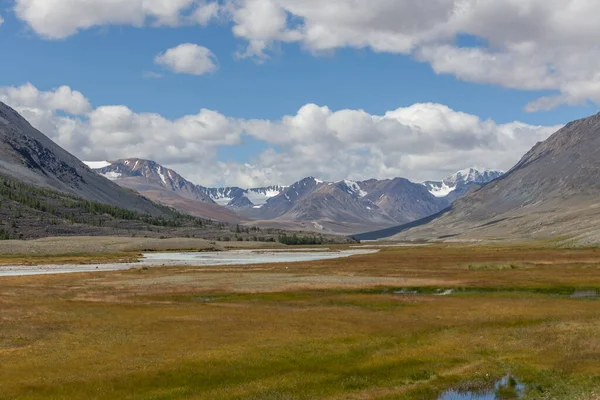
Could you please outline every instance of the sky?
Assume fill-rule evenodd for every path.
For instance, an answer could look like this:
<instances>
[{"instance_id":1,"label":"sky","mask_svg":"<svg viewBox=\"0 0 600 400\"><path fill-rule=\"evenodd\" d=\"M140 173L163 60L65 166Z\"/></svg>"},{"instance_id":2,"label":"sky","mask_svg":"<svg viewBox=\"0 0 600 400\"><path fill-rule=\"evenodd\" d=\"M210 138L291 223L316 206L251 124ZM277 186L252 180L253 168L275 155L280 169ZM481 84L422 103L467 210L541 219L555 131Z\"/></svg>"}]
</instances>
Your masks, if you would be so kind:
<instances>
[{"instance_id":1,"label":"sky","mask_svg":"<svg viewBox=\"0 0 600 400\"><path fill-rule=\"evenodd\" d=\"M406 177L414 181L441 179L469 166L508 170L533 146L570 121L596 113L600 102L600 26L597 22L600 2L593 0L280 0L0 0L0 100L15 108L37 128L82 160L95 161L137 157L155 160L200 185L253 187L292 183L309 175L328 180Z\"/></svg>"}]
</instances>

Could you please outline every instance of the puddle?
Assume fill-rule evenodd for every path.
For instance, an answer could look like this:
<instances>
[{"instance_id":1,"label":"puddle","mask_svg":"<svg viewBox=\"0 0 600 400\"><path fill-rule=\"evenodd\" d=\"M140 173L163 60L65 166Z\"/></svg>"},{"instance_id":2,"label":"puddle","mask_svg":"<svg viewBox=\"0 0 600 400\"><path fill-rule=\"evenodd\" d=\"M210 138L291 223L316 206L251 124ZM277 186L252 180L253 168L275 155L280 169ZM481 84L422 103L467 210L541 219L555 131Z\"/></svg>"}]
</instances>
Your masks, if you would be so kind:
<instances>
[{"instance_id":1,"label":"puddle","mask_svg":"<svg viewBox=\"0 0 600 400\"><path fill-rule=\"evenodd\" d=\"M402 295L428 295L445 296L450 295L454 293L454 289L433 289L429 290L409 289L403 289L394 291L393 290L393 294Z\"/></svg>"},{"instance_id":2,"label":"puddle","mask_svg":"<svg viewBox=\"0 0 600 400\"><path fill-rule=\"evenodd\" d=\"M486 390L478 391L467 391L451 390L443 393L437 400L498 400L521 399L525 393L525 386L512 377L510 376L506 376L495 384L494 387Z\"/></svg>"},{"instance_id":3,"label":"puddle","mask_svg":"<svg viewBox=\"0 0 600 400\"><path fill-rule=\"evenodd\" d=\"M136 263L120 263L77 265L68 264L58 265L10 266L0 266L0 276L16 276L71 273L84 272L101 272L153 267L170 266L185 266L198 267L279 263L306 262L342 258L375 253L379 250L349 250L334 252L311 249L306 251L290 250L292 251L270 250L235 250L229 251L192 253L188 252L174 253L147 253Z\"/></svg>"},{"instance_id":4,"label":"puddle","mask_svg":"<svg viewBox=\"0 0 600 400\"><path fill-rule=\"evenodd\" d=\"M419 287L421 288L394 288L391 292L386 290L383 292L399 295L428 295L445 296L455 294L474 294L497 293L530 293L542 295L559 296L574 299L600 299L600 289L594 289L557 288L544 288L540 289L532 288L463 288L454 288Z\"/></svg>"},{"instance_id":5,"label":"puddle","mask_svg":"<svg viewBox=\"0 0 600 400\"><path fill-rule=\"evenodd\" d=\"M600 293L596 290L576 290L575 293L570 296L571 298L578 299L594 298L598 298L600 297Z\"/></svg>"}]
</instances>

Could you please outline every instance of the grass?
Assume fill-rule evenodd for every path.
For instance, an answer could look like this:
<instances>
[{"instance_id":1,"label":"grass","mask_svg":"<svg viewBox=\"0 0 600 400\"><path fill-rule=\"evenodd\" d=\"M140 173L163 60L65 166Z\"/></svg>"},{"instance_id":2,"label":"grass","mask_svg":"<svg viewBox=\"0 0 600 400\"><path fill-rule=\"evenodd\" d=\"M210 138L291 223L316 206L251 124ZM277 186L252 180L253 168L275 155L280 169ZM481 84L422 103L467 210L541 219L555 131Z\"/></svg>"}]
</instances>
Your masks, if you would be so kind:
<instances>
[{"instance_id":1,"label":"grass","mask_svg":"<svg viewBox=\"0 0 600 400\"><path fill-rule=\"evenodd\" d=\"M0 399L39 399L314 399L433 399L449 388L465 389L483 388L509 374L527 386L529 399L596 399L600 394L600 300L568 298L574 289L600 287L600 254L592 250L570 250L518 247L435 247L387 249L378 254L321 262L222 268L171 268L57 276L0 278ZM510 269L498 268L469 269L468 265L519 265L527 268ZM456 288L455 293L444 296L431 295L441 288ZM413 288L418 294L396 294L397 288Z\"/></svg>"},{"instance_id":2,"label":"grass","mask_svg":"<svg viewBox=\"0 0 600 400\"><path fill-rule=\"evenodd\" d=\"M0 256L0 265L26 265L49 264L85 264L96 263L119 262L133 262L137 260L141 257L141 253L137 252L119 252L115 253L77 253L58 255L34 255L24 254L4 255Z\"/></svg>"}]
</instances>

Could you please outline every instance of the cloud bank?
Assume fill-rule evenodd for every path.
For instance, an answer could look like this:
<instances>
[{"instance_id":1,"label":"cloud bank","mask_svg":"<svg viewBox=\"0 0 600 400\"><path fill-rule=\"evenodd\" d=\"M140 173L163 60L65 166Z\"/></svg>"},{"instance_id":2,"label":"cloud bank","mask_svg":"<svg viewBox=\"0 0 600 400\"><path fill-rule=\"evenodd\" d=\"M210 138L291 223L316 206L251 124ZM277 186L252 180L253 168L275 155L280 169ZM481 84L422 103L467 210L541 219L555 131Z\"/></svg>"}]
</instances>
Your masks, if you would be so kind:
<instances>
[{"instance_id":1,"label":"cloud bank","mask_svg":"<svg viewBox=\"0 0 600 400\"><path fill-rule=\"evenodd\" d=\"M197 114L171 119L152 113L138 113L122 105L99 106L94 108L83 94L65 86L49 91L42 91L30 84L17 87L0 87L0 99L20 112L36 127L81 159L93 161L135 157L151 159L174 169L196 183L204 185L234 185L252 187L277 183L286 185L309 175L329 180L406 177L416 181L442 178L460 169L474 165L507 170L537 142L545 139L560 127L534 126L518 122L502 124L453 110L442 104L423 103L388 111L382 115L373 115L361 110L332 110L325 106L306 104L295 113L276 120L243 119L226 116L216 111L201 109ZM265 142L268 148L254 156L250 163L224 162L217 158L218 148L243 144L249 138Z\"/></svg>"}]
</instances>

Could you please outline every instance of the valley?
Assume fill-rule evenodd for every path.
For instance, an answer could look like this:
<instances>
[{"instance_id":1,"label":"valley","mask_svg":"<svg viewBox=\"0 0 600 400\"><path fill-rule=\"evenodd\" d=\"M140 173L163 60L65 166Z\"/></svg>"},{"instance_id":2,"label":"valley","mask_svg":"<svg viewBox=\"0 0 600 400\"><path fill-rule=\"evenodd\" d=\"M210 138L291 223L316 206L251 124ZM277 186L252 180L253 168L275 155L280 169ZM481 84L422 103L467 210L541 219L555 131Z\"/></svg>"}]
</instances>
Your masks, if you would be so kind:
<instances>
[{"instance_id":1,"label":"valley","mask_svg":"<svg viewBox=\"0 0 600 400\"><path fill-rule=\"evenodd\" d=\"M573 250L549 248L547 243L506 246L435 245L416 247L384 247L377 253L335 260L242 266L149 268L124 271L0 278L0 302L3 312L0 327L0 398L124 398L212 399L249 398L376 398L435 399L447 390L476 391L491 387L508 374L524 385L528 399L595 399L600 394L599 343L600 298L572 296L578 291L600 293L600 257L595 250Z\"/></svg>"},{"instance_id":2,"label":"valley","mask_svg":"<svg viewBox=\"0 0 600 400\"><path fill-rule=\"evenodd\" d=\"M600 400L600 32L598 0L87 0L0 0L1 77L0 92L0 400Z\"/></svg>"}]
</instances>

